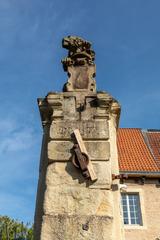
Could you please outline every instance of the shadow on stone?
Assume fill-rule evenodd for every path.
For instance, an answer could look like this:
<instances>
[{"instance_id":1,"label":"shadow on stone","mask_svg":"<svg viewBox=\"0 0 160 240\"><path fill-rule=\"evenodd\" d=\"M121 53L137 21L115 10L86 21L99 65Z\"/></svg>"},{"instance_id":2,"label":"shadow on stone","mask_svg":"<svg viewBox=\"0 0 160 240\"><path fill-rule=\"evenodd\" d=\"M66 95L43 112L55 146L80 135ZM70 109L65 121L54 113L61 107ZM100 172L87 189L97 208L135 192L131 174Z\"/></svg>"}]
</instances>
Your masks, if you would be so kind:
<instances>
[{"instance_id":1,"label":"shadow on stone","mask_svg":"<svg viewBox=\"0 0 160 240\"><path fill-rule=\"evenodd\" d=\"M44 205L44 199L46 188L46 175L48 163L47 144L49 136L49 129L47 125L46 125L44 129L45 133L43 136L42 146L40 162L39 171L39 178L37 194L36 205L36 209L34 219L34 238L35 240L39 240L41 235L43 218L44 212L43 203Z\"/></svg>"},{"instance_id":2,"label":"shadow on stone","mask_svg":"<svg viewBox=\"0 0 160 240\"><path fill-rule=\"evenodd\" d=\"M118 191L118 184L113 184L111 185L112 191Z\"/></svg>"},{"instance_id":3,"label":"shadow on stone","mask_svg":"<svg viewBox=\"0 0 160 240\"><path fill-rule=\"evenodd\" d=\"M71 158L69 162L68 161L65 169L66 170L68 174L72 177L73 180L78 180L79 184L81 184L85 182L86 181L82 174L80 169L76 168L71 161Z\"/></svg>"}]
</instances>

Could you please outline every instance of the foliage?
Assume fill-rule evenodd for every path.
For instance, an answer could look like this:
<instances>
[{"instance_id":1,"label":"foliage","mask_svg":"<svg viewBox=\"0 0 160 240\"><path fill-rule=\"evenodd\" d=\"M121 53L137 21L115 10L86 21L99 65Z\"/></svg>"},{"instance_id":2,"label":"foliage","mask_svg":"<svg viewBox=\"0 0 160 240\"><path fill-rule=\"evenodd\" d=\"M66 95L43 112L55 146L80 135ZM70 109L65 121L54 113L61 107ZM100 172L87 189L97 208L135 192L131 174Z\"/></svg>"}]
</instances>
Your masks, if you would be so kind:
<instances>
[{"instance_id":1,"label":"foliage","mask_svg":"<svg viewBox=\"0 0 160 240\"><path fill-rule=\"evenodd\" d=\"M25 224L16 220L9 218L11 217L5 216L0 216L0 240L33 240L33 225L32 225L29 223Z\"/></svg>"}]
</instances>

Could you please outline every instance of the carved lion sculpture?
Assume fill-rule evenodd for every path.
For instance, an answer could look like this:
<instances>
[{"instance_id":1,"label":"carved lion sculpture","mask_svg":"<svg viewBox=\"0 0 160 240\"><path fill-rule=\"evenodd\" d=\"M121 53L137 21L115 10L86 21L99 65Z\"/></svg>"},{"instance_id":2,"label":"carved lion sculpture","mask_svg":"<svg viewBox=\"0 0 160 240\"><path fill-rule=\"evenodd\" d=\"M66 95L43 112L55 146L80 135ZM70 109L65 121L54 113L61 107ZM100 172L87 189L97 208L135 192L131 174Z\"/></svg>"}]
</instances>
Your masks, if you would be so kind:
<instances>
[{"instance_id":1,"label":"carved lion sculpture","mask_svg":"<svg viewBox=\"0 0 160 240\"><path fill-rule=\"evenodd\" d=\"M62 47L67 49L68 51L69 49L68 56L62 60L64 71L67 71L68 66L79 66L88 64L89 65L94 65L95 53L92 49L91 51L91 43L79 37L73 36L69 36L62 39Z\"/></svg>"}]
</instances>

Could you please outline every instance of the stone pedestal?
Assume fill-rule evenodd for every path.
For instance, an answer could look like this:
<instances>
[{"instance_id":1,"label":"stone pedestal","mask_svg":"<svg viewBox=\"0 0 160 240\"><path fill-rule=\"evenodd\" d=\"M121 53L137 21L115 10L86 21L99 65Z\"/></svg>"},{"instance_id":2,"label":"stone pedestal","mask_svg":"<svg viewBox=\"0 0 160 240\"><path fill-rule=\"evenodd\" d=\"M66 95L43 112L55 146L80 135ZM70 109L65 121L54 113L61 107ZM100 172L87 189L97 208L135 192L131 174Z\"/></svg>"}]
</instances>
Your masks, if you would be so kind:
<instances>
[{"instance_id":1,"label":"stone pedestal","mask_svg":"<svg viewBox=\"0 0 160 240\"><path fill-rule=\"evenodd\" d=\"M116 139L116 131L119 119L120 109L118 102L105 92L96 93L95 70L95 54L91 47L91 43L81 38L73 36L69 36L63 39L62 44L68 51L68 56L62 60L64 70L68 72L69 78L63 89L64 93L50 93L43 99L39 99L38 101L44 133L42 147L38 187L35 218L35 240L123 240L123 228L120 207L120 201L119 180L112 181L112 174L119 175ZM75 162L71 160L73 156L73 146L76 142L72 132L78 132L83 148L77 147L81 156L80 164L89 161L87 167L94 173L94 178L84 178L80 169L74 166ZM82 167L86 175L86 168Z\"/></svg>"},{"instance_id":2,"label":"stone pedestal","mask_svg":"<svg viewBox=\"0 0 160 240\"><path fill-rule=\"evenodd\" d=\"M119 174L116 139L116 131L119 118L120 108L118 102L105 92L96 93L85 91L72 91L60 93L49 93L47 97L38 101L44 133L42 147L36 209L35 218L35 240L123 240L122 222L120 210L120 193L118 187L118 180L112 181L112 174ZM79 129L93 166L98 178L95 182L84 179L80 170L71 163L72 149L74 142L72 135L75 129Z\"/></svg>"}]
</instances>

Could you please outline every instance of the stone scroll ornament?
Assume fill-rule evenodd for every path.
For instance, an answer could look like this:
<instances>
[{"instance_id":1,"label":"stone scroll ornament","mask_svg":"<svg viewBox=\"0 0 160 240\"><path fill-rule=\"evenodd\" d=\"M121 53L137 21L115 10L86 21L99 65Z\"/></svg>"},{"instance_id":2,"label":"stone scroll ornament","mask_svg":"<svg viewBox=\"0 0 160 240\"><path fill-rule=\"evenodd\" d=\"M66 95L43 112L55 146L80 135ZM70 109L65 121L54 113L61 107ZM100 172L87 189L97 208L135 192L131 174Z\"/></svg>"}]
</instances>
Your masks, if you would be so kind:
<instances>
[{"instance_id":1,"label":"stone scroll ornament","mask_svg":"<svg viewBox=\"0 0 160 240\"><path fill-rule=\"evenodd\" d=\"M63 59L62 62L64 71L68 72L69 79L68 80L63 89L64 92L69 91L84 91L86 90L90 92L95 92L96 90L96 83L94 78L96 73L94 59L95 61L95 53L91 48L91 43L79 37L73 36L69 36L62 39L62 47L67 49L68 51L68 56Z\"/></svg>"}]
</instances>

